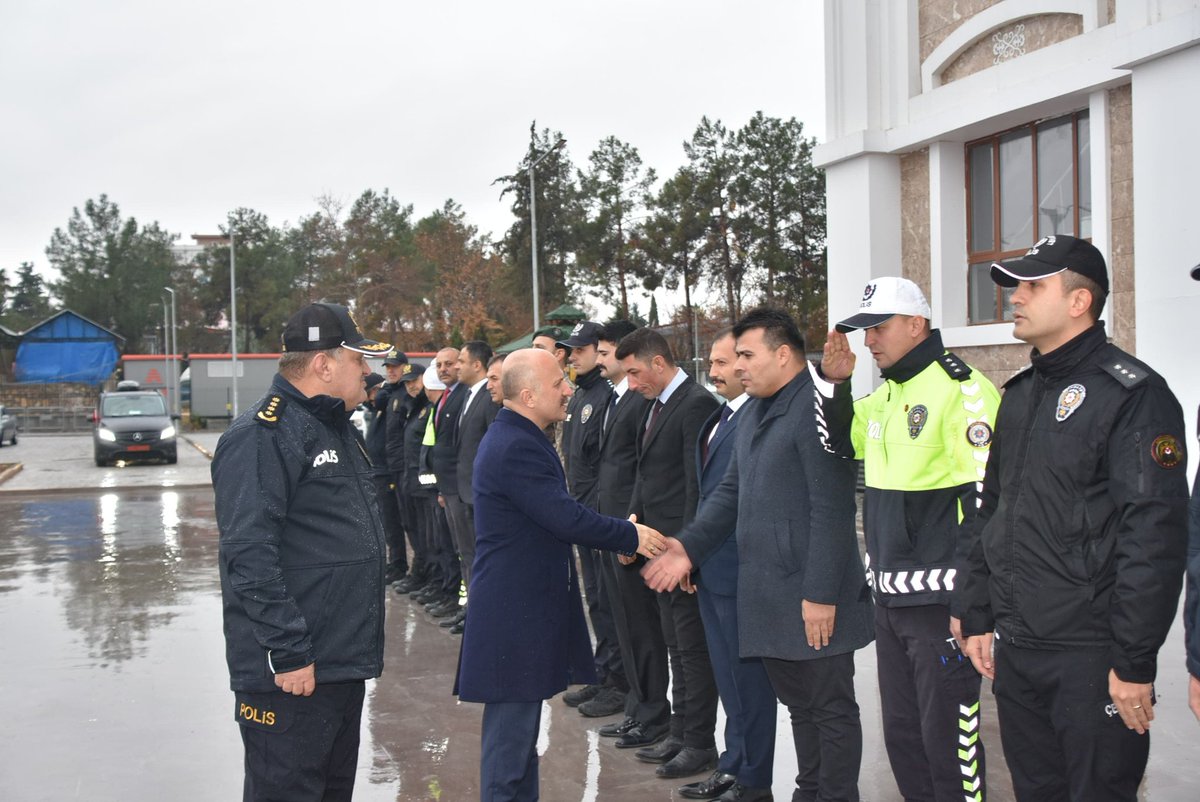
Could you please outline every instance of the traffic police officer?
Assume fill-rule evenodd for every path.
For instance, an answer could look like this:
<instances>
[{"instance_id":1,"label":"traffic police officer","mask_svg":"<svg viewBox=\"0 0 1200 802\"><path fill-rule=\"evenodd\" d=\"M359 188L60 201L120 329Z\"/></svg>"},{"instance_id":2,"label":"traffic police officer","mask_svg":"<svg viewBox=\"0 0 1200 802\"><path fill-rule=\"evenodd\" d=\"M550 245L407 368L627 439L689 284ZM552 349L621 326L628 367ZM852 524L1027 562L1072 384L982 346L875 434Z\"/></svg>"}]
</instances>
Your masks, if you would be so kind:
<instances>
[{"instance_id":1,"label":"traffic police officer","mask_svg":"<svg viewBox=\"0 0 1200 802\"><path fill-rule=\"evenodd\" d=\"M350 800L353 791L365 679L381 675L383 655L385 539L375 495L372 468L348 412L365 399L364 378L369 372L364 356L384 353L390 346L364 338L344 306L319 302L306 307L287 321L278 373L263 400L236 419L218 443L212 466L219 538L219 559L227 659L245 751L244 800Z\"/></svg>"},{"instance_id":2,"label":"traffic police officer","mask_svg":"<svg viewBox=\"0 0 1200 802\"><path fill-rule=\"evenodd\" d=\"M918 285L904 278L882 277L867 283L857 314L838 323L828 337L816 382L820 433L828 451L865 462L864 516L867 580L874 592L877 661L885 744L903 798L951 802L982 797L985 773L982 741L978 740L980 677L952 635L951 598L955 585L957 552L964 525L977 512L977 488L983 478L999 396L991 382L944 348L940 331L930 327L931 310ZM885 381L872 394L854 402L848 384L856 361L845 333L861 329Z\"/></svg>"},{"instance_id":3,"label":"traffic police officer","mask_svg":"<svg viewBox=\"0 0 1200 802\"><path fill-rule=\"evenodd\" d=\"M985 676L993 678L1001 736L1017 800L1135 800L1148 757L1157 655L1175 616L1185 561L1187 498L1182 409L1163 379L1147 366L1108 342L1099 315L1110 288L1104 259L1092 244L1064 234L1040 239L1024 256L991 265L992 279L1002 287L1013 287L1014 336L1032 345L1032 366L1008 380L998 415L971 552L960 575L966 652Z\"/></svg>"}]
</instances>

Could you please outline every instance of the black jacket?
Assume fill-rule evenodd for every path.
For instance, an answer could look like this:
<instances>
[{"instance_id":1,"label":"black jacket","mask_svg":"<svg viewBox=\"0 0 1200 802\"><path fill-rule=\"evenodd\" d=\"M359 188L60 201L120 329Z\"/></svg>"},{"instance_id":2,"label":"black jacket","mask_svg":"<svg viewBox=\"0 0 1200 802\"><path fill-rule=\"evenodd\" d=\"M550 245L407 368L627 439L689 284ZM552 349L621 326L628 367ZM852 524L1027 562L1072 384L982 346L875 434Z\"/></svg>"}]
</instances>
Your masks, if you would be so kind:
<instances>
[{"instance_id":1,"label":"black jacket","mask_svg":"<svg viewBox=\"0 0 1200 802\"><path fill-rule=\"evenodd\" d=\"M436 475L438 492L443 495L460 495L457 478L457 429L459 416L470 389L461 383L456 383L447 389L449 396L442 405L435 422L436 441L431 450L431 462L433 470ZM463 491L470 497L470 487Z\"/></svg>"},{"instance_id":2,"label":"black jacket","mask_svg":"<svg viewBox=\"0 0 1200 802\"><path fill-rule=\"evenodd\" d=\"M1184 568L1188 490L1183 452L1184 426L1180 406L1162 378L1142 363L1107 342L1101 323L1046 355L1033 354L1033 365L1006 383L985 476L982 506L975 523L979 533L963 567L964 635L996 631L1005 642L1021 647L1057 650L1084 647L1108 647L1116 674L1124 681L1146 683L1155 679L1157 653L1175 617Z\"/></svg>"},{"instance_id":3,"label":"black jacket","mask_svg":"<svg viewBox=\"0 0 1200 802\"><path fill-rule=\"evenodd\" d=\"M457 453L456 481L462 501L467 504L474 504L473 479L475 458L484 435L495 418L501 406L493 402L485 386L481 386L464 411L460 408L460 418L455 432ZM470 395L470 387L464 387L464 404Z\"/></svg>"},{"instance_id":4,"label":"black jacket","mask_svg":"<svg viewBox=\"0 0 1200 802\"><path fill-rule=\"evenodd\" d=\"M389 471L395 475L402 474L405 468L405 433L407 421L414 408L414 399L408 395L406 383L399 383L389 397L383 420L386 430L385 440L386 461Z\"/></svg>"},{"instance_id":5,"label":"black jacket","mask_svg":"<svg viewBox=\"0 0 1200 802\"><path fill-rule=\"evenodd\" d=\"M596 493L599 473L600 445L605 410L609 402L613 389L612 385L597 367L588 373L576 377L576 390L568 405L567 418L563 424L563 447L568 488L572 497L594 510L597 502Z\"/></svg>"},{"instance_id":6,"label":"black jacket","mask_svg":"<svg viewBox=\"0 0 1200 802\"><path fill-rule=\"evenodd\" d=\"M385 541L371 471L364 447L340 400L323 395L307 398L279 375L257 407L239 416L218 443L212 465L219 539L219 562L227 656L233 691L275 691L274 675L315 663L318 684L378 677L382 671L383 651Z\"/></svg>"},{"instance_id":7,"label":"black jacket","mask_svg":"<svg viewBox=\"0 0 1200 802\"><path fill-rule=\"evenodd\" d=\"M627 389L609 415L608 425L602 431L600 460L598 470L596 510L602 514L619 517L627 517L637 475L638 449L645 420L651 403L637 392Z\"/></svg>"},{"instance_id":8,"label":"black jacket","mask_svg":"<svg viewBox=\"0 0 1200 802\"><path fill-rule=\"evenodd\" d=\"M380 385L373 403L369 403L366 407L367 423L365 441L367 452L372 465L374 474L378 476L388 476L392 473L388 465L387 415L393 399L402 400L408 397L402 387L396 384L385 383Z\"/></svg>"}]
</instances>

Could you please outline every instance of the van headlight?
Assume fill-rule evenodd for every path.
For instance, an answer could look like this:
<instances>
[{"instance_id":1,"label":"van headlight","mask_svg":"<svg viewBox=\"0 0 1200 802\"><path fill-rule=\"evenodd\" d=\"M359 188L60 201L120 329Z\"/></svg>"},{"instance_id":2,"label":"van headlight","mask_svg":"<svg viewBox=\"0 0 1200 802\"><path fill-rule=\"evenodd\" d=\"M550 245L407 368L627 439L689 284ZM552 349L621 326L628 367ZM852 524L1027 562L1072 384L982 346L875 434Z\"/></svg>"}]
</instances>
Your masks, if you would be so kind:
<instances>
[{"instance_id":1,"label":"van headlight","mask_svg":"<svg viewBox=\"0 0 1200 802\"><path fill-rule=\"evenodd\" d=\"M174 426L170 425L162 430L160 434L160 439L164 439L162 440L173 438L176 434L176 430Z\"/></svg>"},{"instance_id":2,"label":"van headlight","mask_svg":"<svg viewBox=\"0 0 1200 802\"><path fill-rule=\"evenodd\" d=\"M115 434L111 431L105 428L99 428L97 431L97 435L100 440L108 442L115 442L116 438Z\"/></svg>"}]
</instances>

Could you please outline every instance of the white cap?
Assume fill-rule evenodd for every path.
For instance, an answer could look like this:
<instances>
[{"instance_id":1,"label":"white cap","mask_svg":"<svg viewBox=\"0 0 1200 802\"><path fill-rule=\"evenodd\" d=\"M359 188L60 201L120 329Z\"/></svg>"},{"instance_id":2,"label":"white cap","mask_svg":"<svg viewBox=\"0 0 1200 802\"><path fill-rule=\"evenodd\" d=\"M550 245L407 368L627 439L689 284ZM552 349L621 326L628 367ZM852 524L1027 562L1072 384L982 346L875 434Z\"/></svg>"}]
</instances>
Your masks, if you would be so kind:
<instances>
[{"instance_id":1,"label":"white cap","mask_svg":"<svg viewBox=\"0 0 1200 802\"><path fill-rule=\"evenodd\" d=\"M435 364L430 364L425 371L423 378L423 384L426 389L437 390L445 390L446 386L438 376Z\"/></svg>"},{"instance_id":2,"label":"white cap","mask_svg":"<svg viewBox=\"0 0 1200 802\"><path fill-rule=\"evenodd\" d=\"M895 315L920 316L927 320L931 319L931 309L919 287L910 280L898 277L882 277L873 280L866 285L860 305L858 313L836 324L835 328L841 333L878 326Z\"/></svg>"}]
</instances>

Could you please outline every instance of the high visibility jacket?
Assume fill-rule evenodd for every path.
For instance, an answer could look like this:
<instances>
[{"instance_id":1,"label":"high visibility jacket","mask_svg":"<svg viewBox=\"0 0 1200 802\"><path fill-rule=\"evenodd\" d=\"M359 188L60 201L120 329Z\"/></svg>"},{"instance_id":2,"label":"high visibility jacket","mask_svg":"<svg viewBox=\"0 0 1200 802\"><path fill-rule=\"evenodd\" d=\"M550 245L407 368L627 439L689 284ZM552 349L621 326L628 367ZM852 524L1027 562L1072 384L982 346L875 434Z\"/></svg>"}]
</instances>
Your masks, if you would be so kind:
<instances>
[{"instance_id":1,"label":"high visibility jacket","mask_svg":"<svg viewBox=\"0 0 1200 802\"><path fill-rule=\"evenodd\" d=\"M818 428L827 451L864 462L864 530L867 550L866 573L878 604L887 608L949 603L956 586L958 554L965 554L970 546L962 541L969 530L961 525L976 512L1000 395L990 381L944 349L937 329L882 374L886 382L862 399L853 402L849 385L817 380Z\"/></svg>"}]
</instances>

